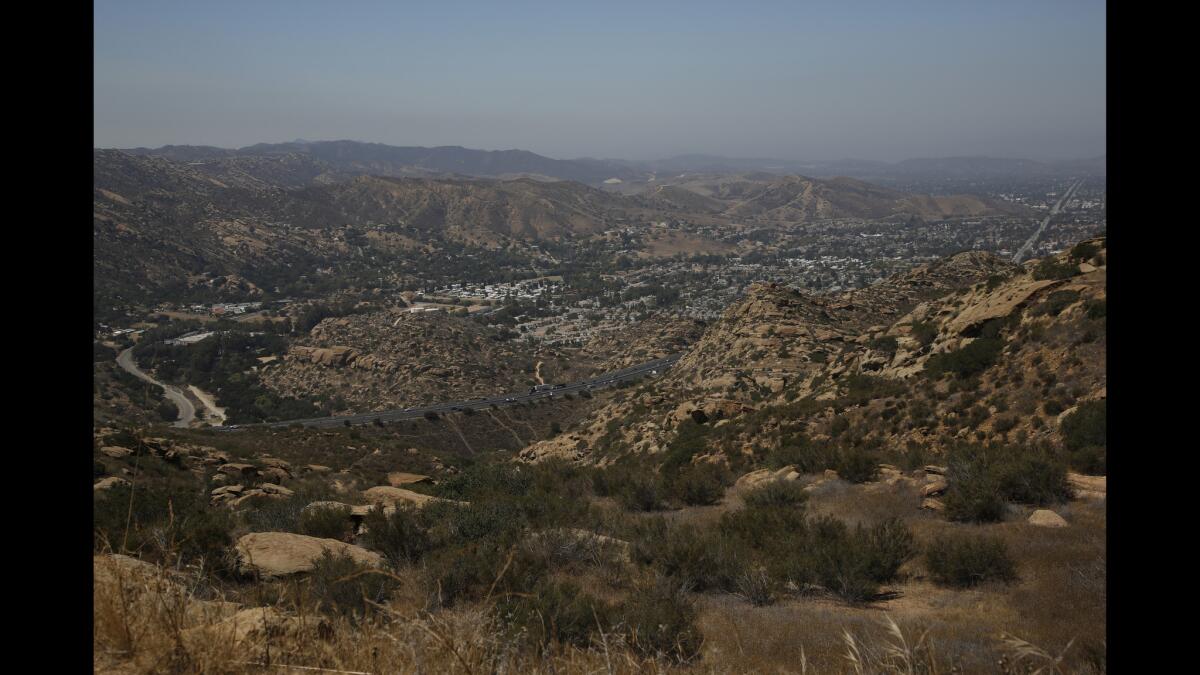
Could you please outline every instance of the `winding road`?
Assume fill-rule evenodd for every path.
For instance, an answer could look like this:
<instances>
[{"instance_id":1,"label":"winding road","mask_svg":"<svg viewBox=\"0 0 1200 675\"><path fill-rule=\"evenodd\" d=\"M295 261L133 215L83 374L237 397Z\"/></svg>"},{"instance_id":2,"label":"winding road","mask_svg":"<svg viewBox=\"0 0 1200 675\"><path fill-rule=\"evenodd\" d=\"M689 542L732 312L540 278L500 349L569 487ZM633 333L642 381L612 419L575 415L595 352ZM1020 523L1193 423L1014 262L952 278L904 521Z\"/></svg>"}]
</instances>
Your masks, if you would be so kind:
<instances>
[{"instance_id":1,"label":"winding road","mask_svg":"<svg viewBox=\"0 0 1200 675\"><path fill-rule=\"evenodd\" d=\"M142 380L162 388L166 396L177 408L179 412L179 418L172 424L176 427L188 427L195 418L195 408L178 387L159 382L141 370L134 361L132 353L132 346L121 352L116 359L117 363L121 368Z\"/></svg>"}]
</instances>

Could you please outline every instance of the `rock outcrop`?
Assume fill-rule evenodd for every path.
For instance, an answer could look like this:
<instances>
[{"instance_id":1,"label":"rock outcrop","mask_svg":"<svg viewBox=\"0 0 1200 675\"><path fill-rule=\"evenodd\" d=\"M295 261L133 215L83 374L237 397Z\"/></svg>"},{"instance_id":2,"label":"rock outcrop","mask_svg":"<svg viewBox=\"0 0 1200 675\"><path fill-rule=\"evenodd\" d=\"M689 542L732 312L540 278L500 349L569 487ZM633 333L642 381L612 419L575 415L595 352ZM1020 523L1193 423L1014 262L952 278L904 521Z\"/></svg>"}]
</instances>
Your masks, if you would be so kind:
<instances>
[{"instance_id":1,"label":"rock outcrop","mask_svg":"<svg viewBox=\"0 0 1200 675\"><path fill-rule=\"evenodd\" d=\"M381 555L361 547L331 539L326 539L285 532L260 532L245 535L238 539L235 548L239 573L267 578L272 578L307 572L313 569L314 561L320 558L327 550L337 555L348 555L360 564L379 567L384 563Z\"/></svg>"}]
</instances>

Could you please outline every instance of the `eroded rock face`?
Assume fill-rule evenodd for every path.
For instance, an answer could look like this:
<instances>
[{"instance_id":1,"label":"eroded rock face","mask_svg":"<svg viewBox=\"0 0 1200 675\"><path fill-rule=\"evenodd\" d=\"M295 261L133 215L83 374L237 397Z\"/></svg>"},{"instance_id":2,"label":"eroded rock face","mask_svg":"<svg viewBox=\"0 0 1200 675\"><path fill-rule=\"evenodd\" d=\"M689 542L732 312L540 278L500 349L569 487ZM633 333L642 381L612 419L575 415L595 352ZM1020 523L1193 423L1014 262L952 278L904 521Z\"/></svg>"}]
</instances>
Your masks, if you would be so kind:
<instances>
[{"instance_id":1,"label":"eroded rock face","mask_svg":"<svg viewBox=\"0 0 1200 675\"><path fill-rule=\"evenodd\" d=\"M94 493L98 492L102 493L120 485L130 485L130 481L120 477L111 476L102 479L96 482L93 487Z\"/></svg>"},{"instance_id":2,"label":"eroded rock face","mask_svg":"<svg viewBox=\"0 0 1200 675\"><path fill-rule=\"evenodd\" d=\"M389 486L376 486L363 491L363 497L371 504L382 504L388 506L398 506L408 504L417 507L421 507L434 502L442 502L465 503L463 502L456 502L418 493L410 490Z\"/></svg>"},{"instance_id":3,"label":"eroded rock face","mask_svg":"<svg viewBox=\"0 0 1200 675\"><path fill-rule=\"evenodd\" d=\"M312 571L315 561L328 551L338 554L347 554L360 564L379 567L384 563L381 555L361 547L331 539L326 539L293 533L275 532L259 532L245 535L238 539L235 548L239 573L271 578Z\"/></svg>"},{"instance_id":4,"label":"eroded rock face","mask_svg":"<svg viewBox=\"0 0 1200 675\"><path fill-rule=\"evenodd\" d=\"M359 355L358 351L350 347L344 346L324 347L312 347L296 345L290 348L287 356L319 365L338 367L346 365L354 361Z\"/></svg>"},{"instance_id":5,"label":"eroded rock face","mask_svg":"<svg viewBox=\"0 0 1200 675\"><path fill-rule=\"evenodd\" d=\"M777 470L761 469L742 475L735 483L735 488L741 490L752 490L777 480L788 481L796 481L800 476L793 465L789 465Z\"/></svg>"},{"instance_id":6,"label":"eroded rock face","mask_svg":"<svg viewBox=\"0 0 1200 675\"><path fill-rule=\"evenodd\" d=\"M1007 317L1020 307L1024 305L1038 292L1061 283L1053 280L1031 280L1026 282L1007 285L971 304L946 324L946 331L956 335L961 335L992 319Z\"/></svg>"},{"instance_id":7,"label":"eroded rock face","mask_svg":"<svg viewBox=\"0 0 1200 675\"><path fill-rule=\"evenodd\" d=\"M387 476L388 484L393 487L400 487L405 485L431 482L430 476L409 473L405 472L390 472Z\"/></svg>"},{"instance_id":8,"label":"eroded rock face","mask_svg":"<svg viewBox=\"0 0 1200 675\"><path fill-rule=\"evenodd\" d=\"M1069 472L1067 472L1067 479L1068 483L1073 490L1077 499L1101 500L1106 498L1106 476L1092 476Z\"/></svg>"}]
</instances>

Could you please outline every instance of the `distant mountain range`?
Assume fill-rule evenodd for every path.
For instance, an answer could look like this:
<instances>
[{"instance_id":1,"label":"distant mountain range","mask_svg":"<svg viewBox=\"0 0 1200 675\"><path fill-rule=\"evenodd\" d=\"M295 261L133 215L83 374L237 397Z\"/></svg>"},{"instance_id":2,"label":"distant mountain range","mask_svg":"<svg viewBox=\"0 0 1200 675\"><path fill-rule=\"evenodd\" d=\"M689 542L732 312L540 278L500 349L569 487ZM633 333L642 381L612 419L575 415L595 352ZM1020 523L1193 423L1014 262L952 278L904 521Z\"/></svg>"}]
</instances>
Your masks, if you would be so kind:
<instances>
[{"instance_id":1,"label":"distant mountain range","mask_svg":"<svg viewBox=\"0 0 1200 675\"><path fill-rule=\"evenodd\" d=\"M486 151L453 146L427 147L406 147L351 141L297 141L287 143L258 144L236 149L186 145L125 149L128 154L154 156L194 165L203 172L205 165L222 172L239 165L250 175L263 170L274 172L272 182L281 182L280 166L300 185L314 180L335 181L362 174L399 177L416 176L460 176L502 178L530 177L545 180L571 180L595 186L653 182L664 177L659 174L764 172L779 175L797 174L816 177L844 176L868 180L919 178L967 179L1016 177L1025 178L1076 175L1105 176L1107 157L1055 162L985 157L959 157L911 159L893 163L863 160L808 162L762 158L733 158L693 154L652 161L633 161L614 159L554 159L523 150Z\"/></svg>"},{"instance_id":2,"label":"distant mountain range","mask_svg":"<svg viewBox=\"0 0 1200 675\"><path fill-rule=\"evenodd\" d=\"M94 279L98 295L151 298L169 288L178 298L212 282L215 274L232 293L287 284L314 269L350 265L368 272L394 270L400 263L430 265L429 254L447 246L524 247L533 243L587 237L638 222L699 218L714 222L800 222L836 218L946 217L1009 213L1018 207L971 195L934 196L893 190L846 177L823 179L758 172L735 174L698 174L626 185L621 193L590 186L581 181L547 179L554 168L587 166L518 152L525 167L540 166L539 179L511 170L510 155L460 149L409 149L359 144L292 143L285 146L253 146L257 151L173 146L153 151L94 150ZM483 171L501 172L507 179L471 175ZM428 167L448 167L456 160L457 171L445 174Z\"/></svg>"}]
</instances>

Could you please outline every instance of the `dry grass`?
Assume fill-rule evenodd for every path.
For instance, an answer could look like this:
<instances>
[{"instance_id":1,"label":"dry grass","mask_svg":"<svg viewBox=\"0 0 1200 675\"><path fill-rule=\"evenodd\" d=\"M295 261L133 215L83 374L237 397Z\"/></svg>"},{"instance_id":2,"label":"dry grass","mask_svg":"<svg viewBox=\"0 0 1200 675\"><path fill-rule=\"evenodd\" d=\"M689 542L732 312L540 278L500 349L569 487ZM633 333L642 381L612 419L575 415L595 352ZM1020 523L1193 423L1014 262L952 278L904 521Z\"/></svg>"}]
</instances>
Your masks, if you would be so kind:
<instances>
[{"instance_id":1,"label":"dry grass","mask_svg":"<svg viewBox=\"0 0 1200 675\"><path fill-rule=\"evenodd\" d=\"M118 557L95 556L94 664L96 673L165 673L312 672L371 673L425 672L436 673L554 672L559 673L608 672L613 673L666 672L669 665L637 656L616 636L604 634L593 649L555 648L540 656L521 649L516 639L504 638L486 603L467 608L432 613L378 605L378 613L360 622L305 613L303 604L282 603L239 611L233 603L203 600L163 570Z\"/></svg>"},{"instance_id":2,"label":"dry grass","mask_svg":"<svg viewBox=\"0 0 1200 675\"><path fill-rule=\"evenodd\" d=\"M858 608L823 599L788 600L769 607L756 607L731 595L702 596L700 626L706 638L701 660L685 667L639 656L619 635L601 634L588 649L552 645L546 652L533 652L497 625L489 602L433 613L421 610L415 576L397 577L409 589L369 618L358 622L314 614L294 598L239 611L233 603L202 599L198 585L189 585L187 577L127 559L95 556L94 670L106 673L220 673L265 672L391 673L406 672L467 673L759 673L763 672L814 673L1094 672L1081 659L1077 641L1048 650L1020 638L1022 623L1014 613L997 623L979 623L979 612L988 606L989 592L961 592L911 585L906 591L923 595L925 612L914 603Z\"/></svg>"}]
</instances>

